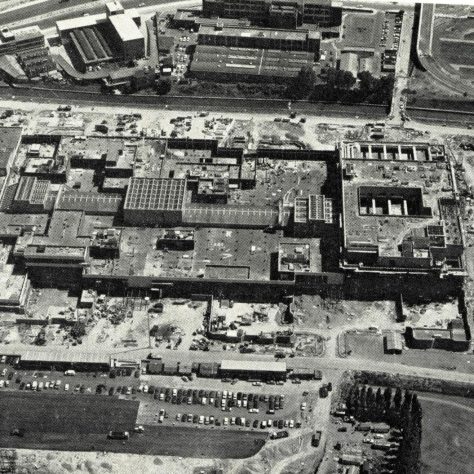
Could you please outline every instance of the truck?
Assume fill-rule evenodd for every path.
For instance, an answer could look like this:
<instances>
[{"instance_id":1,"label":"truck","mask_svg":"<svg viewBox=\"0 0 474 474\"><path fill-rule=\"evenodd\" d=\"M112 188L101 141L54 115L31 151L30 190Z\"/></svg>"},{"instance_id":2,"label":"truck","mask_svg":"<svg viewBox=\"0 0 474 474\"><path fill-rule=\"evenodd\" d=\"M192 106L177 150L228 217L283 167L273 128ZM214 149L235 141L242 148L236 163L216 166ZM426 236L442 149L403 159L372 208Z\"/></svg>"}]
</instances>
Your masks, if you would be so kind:
<instances>
[{"instance_id":1,"label":"truck","mask_svg":"<svg viewBox=\"0 0 474 474\"><path fill-rule=\"evenodd\" d=\"M272 432L270 436L271 439L276 439L287 438L289 435L288 431L280 431L276 432Z\"/></svg>"},{"instance_id":2,"label":"truck","mask_svg":"<svg viewBox=\"0 0 474 474\"><path fill-rule=\"evenodd\" d=\"M109 431L108 435L107 436L108 439L121 440L128 440L129 438L129 432L127 431Z\"/></svg>"},{"instance_id":3,"label":"truck","mask_svg":"<svg viewBox=\"0 0 474 474\"><path fill-rule=\"evenodd\" d=\"M320 431L316 431L312 436L311 445L314 447L318 447L320 443L322 432Z\"/></svg>"}]
</instances>

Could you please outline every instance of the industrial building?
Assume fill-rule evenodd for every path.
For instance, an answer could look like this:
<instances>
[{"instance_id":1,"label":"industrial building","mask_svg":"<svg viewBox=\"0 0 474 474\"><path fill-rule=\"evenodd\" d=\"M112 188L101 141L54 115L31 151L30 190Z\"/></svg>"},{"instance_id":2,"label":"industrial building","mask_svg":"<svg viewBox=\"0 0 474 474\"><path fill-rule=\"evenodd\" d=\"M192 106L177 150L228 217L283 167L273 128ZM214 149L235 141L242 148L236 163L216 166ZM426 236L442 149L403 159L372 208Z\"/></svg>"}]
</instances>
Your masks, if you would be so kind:
<instances>
[{"instance_id":1,"label":"industrial building","mask_svg":"<svg viewBox=\"0 0 474 474\"><path fill-rule=\"evenodd\" d=\"M181 225L183 218L183 210L186 193L186 181L181 179L147 178L131 178L129 184L124 206L124 220L129 225Z\"/></svg>"},{"instance_id":2,"label":"industrial building","mask_svg":"<svg viewBox=\"0 0 474 474\"><path fill-rule=\"evenodd\" d=\"M402 272L411 271L463 277L464 273L463 240L458 205L455 199L453 179L443 146L418 143L375 143L341 143L340 154L342 177L342 191L344 247L342 258L342 268L356 272Z\"/></svg>"},{"instance_id":3,"label":"industrial building","mask_svg":"<svg viewBox=\"0 0 474 474\"><path fill-rule=\"evenodd\" d=\"M135 10L126 10L117 2L106 3L106 13L57 21L56 26L58 34L78 69L85 70L90 67L112 61L129 61L143 57L145 53L145 39L139 28L141 18Z\"/></svg>"},{"instance_id":4,"label":"industrial building","mask_svg":"<svg viewBox=\"0 0 474 474\"><path fill-rule=\"evenodd\" d=\"M220 376L225 377L244 379L265 380L286 380L287 374L287 367L285 362L267 361L262 362L258 361L228 360L223 360L220 367Z\"/></svg>"},{"instance_id":5,"label":"industrial building","mask_svg":"<svg viewBox=\"0 0 474 474\"><path fill-rule=\"evenodd\" d=\"M303 67L314 67L314 57L312 53L302 52L285 52L273 50L237 48L231 47L207 46L197 45L189 70L192 76L198 78L217 81L222 80L269 81L281 80L283 82L296 77Z\"/></svg>"},{"instance_id":6,"label":"industrial building","mask_svg":"<svg viewBox=\"0 0 474 474\"><path fill-rule=\"evenodd\" d=\"M409 347L417 349L442 349L456 351L465 351L469 350L471 344L470 337L470 329L467 320L459 319L450 320L446 328L428 328L406 327L406 339Z\"/></svg>"},{"instance_id":7,"label":"industrial building","mask_svg":"<svg viewBox=\"0 0 474 474\"><path fill-rule=\"evenodd\" d=\"M232 27L221 27L201 26L198 35L198 45L222 46L236 48L252 48L270 50L292 51L290 52L300 51L309 52L314 54L316 61L319 57L320 40L321 36L319 32L310 30L293 30L266 28Z\"/></svg>"},{"instance_id":8,"label":"industrial building","mask_svg":"<svg viewBox=\"0 0 474 474\"><path fill-rule=\"evenodd\" d=\"M292 1L272 0L203 0L203 15L210 17L214 17L244 19L249 19L252 23L276 27L294 28L303 24L313 24L321 26L329 26L340 25L342 16L342 3L337 1L329 0L296 0Z\"/></svg>"}]
</instances>

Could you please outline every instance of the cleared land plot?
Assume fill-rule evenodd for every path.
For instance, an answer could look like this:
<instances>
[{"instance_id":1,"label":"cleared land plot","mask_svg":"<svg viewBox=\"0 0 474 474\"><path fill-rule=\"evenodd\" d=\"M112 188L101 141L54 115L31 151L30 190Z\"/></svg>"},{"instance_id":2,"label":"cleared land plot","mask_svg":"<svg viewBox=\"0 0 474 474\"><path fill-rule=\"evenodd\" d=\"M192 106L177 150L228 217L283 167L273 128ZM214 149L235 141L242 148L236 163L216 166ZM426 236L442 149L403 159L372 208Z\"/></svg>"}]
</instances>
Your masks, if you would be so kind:
<instances>
[{"instance_id":1,"label":"cleared land plot","mask_svg":"<svg viewBox=\"0 0 474 474\"><path fill-rule=\"evenodd\" d=\"M5 447L36 449L51 449L65 451L95 451L122 452L155 455L164 455L201 458L232 458L236 459L250 457L257 453L264 446L267 433L246 433L239 431L206 431L205 439L195 428L157 427L151 427L145 426L145 434L132 434L128 441L114 440L108 440L104 434L37 433L29 436L27 432L24 438L13 437L7 433L0 434L0 446Z\"/></svg>"},{"instance_id":2,"label":"cleared land plot","mask_svg":"<svg viewBox=\"0 0 474 474\"><path fill-rule=\"evenodd\" d=\"M347 15L343 25L344 25L343 39L340 45L341 49L362 48L377 48L381 37L383 17L383 13L379 13L375 15L367 14L351 13Z\"/></svg>"},{"instance_id":3,"label":"cleared land plot","mask_svg":"<svg viewBox=\"0 0 474 474\"><path fill-rule=\"evenodd\" d=\"M451 473L466 474L474 472L474 462L472 458L472 439L474 439L474 426L472 422L472 410L453 405L443 404L443 398L438 401L424 400L420 398L423 410L422 453L422 473ZM458 403L463 404L461 398ZM447 397L451 400L456 397Z\"/></svg>"},{"instance_id":4,"label":"cleared land plot","mask_svg":"<svg viewBox=\"0 0 474 474\"><path fill-rule=\"evenodd\" d=\"M448 41L441 39L440 42L440 51L444 59L451 64L464 65L474 65L474 42L456 41Z\"/></svg>"},{"instance_id":5,"label":"cleared land plot","mask_svg":"<svg viewBox=\"0 0 474 474\"><path fill-rule=\"evenodd\" d=\"M99 433L104 436L109 430L133 430L137 415L139 403L135 401L121 400L114 397L82 396L70 394L65 395L28 393L4 392L0 394L0 405L2 409L0 415L0 433L9 435L10 430L17 428L24 428L27 433L34 432L34 438L39 433L48 433L44 436L46 440L67 434L67 438L71 434Z\"/></svg>"}]
</instances>

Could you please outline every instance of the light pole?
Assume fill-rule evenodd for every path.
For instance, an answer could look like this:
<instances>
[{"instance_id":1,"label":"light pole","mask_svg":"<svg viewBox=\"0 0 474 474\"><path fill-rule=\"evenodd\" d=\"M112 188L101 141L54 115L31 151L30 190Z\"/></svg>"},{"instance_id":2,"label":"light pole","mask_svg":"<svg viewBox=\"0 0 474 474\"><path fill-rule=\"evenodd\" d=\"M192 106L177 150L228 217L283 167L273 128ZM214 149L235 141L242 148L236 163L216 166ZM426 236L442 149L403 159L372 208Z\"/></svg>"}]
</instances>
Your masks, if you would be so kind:
<instances>
[{"instance_id":1,"label":"light pole","mask_svg":"<svg viewBox=\"0 0 474 474\"><path fill-rule=\"evenodd\" d=\"M148 306L150 299L148 296L145 296L145 310L147 314L148 332L148 346L150 349L152 348L151 343L151 335L150 318L150 314L148 310Z\"/></svg>"}]
</instances>

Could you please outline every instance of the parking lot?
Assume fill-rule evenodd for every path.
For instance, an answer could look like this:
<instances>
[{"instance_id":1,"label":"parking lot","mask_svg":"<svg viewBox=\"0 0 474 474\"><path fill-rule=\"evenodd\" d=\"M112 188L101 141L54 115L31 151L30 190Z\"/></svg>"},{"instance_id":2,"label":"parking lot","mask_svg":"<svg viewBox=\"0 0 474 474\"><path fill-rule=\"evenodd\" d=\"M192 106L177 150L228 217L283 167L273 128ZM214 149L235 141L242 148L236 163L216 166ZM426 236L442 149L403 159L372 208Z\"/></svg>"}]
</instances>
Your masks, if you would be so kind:
<instances>
[{"instance_id":1,"label":"parking lot","mask_svg":"<svg viewBox=\"0 0 474 474\"><path fill-rule=\"evenodd\" d=\"M216 428L237 427L241 430L257 430L296 429L306 425L311 421L313 408L316 402L316 393L302 389L297 395L287 396L276 388L271 394L258 392L257 386L243 391L233 391L231 385L228 389L220 390L212 390L187 388L158 387L145 385L138 387L137 392L142 394L146 392L148 396L140 406L137 420L137 424L162 424L176 426L191 425L212 429Z\"/></svg>"}]
</instances>

